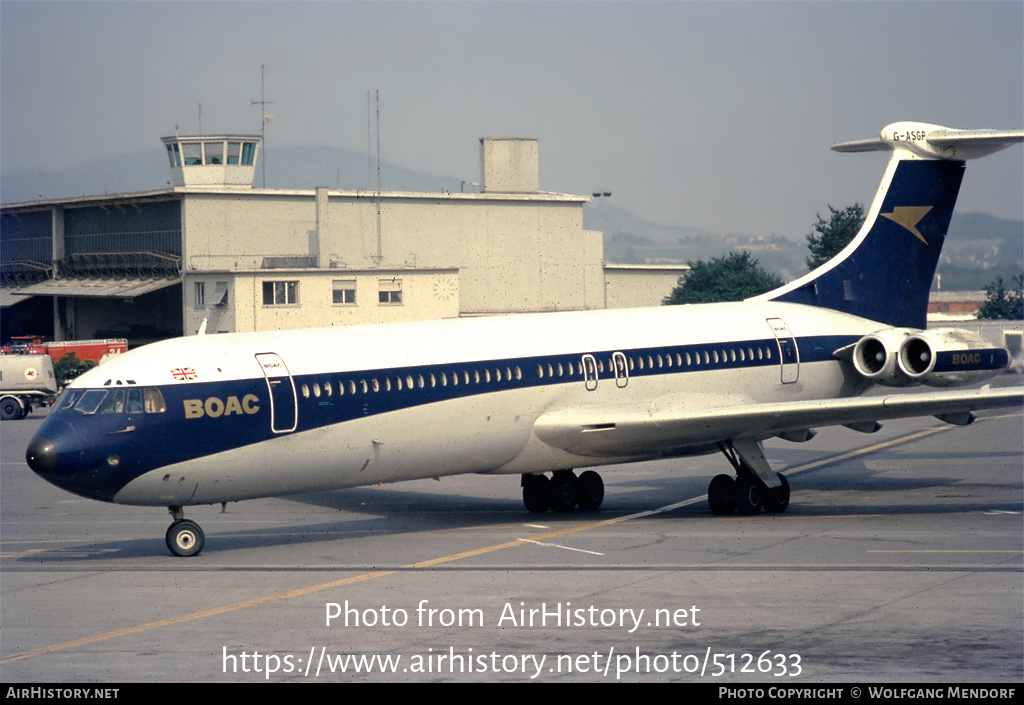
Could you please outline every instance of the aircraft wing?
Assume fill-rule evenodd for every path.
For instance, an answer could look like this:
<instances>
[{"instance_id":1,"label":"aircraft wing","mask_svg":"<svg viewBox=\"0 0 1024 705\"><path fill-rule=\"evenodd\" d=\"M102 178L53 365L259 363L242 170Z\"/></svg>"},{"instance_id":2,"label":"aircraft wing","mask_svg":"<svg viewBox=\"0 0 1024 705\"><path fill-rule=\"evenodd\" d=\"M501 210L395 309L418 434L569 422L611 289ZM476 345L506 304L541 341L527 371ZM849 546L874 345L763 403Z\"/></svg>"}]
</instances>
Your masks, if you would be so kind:
<instances>
[{"instance_id":1,"label":"aircraft wing","mask_svg":"<svg viewBox=\"0 0 1024 705\"><path fill-rule=\"evenodd\" d=\"M535 422L534 431L538 438L551 446L574 454L591 457L634 456L668 453L688 446L747 438L760 439L788 432L797 432L821 426L869 424L886 419L934 415L948 422L961 425L971 422L970 411L1024 405L1024 387L992 389L985 387L978 389L806 401L699 407L684 403L684 398L658 399L645 406L584 408L548 412Z\"/></svg>"}]
</instances>

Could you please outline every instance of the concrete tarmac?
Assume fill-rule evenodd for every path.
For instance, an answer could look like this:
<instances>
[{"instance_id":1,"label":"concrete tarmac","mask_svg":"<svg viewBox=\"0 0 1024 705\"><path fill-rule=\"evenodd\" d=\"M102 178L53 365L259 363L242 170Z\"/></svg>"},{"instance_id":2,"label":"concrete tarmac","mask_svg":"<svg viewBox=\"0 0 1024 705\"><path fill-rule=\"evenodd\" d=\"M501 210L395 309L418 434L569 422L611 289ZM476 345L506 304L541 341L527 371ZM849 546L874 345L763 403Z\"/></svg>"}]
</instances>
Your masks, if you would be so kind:
<instances>
[{"instance_id":1,"label":"concrete tarmac","mask_svg":"<svg viewBox=\"0 0 1024 705\"><path fill-rule=\"evenodd\" d=\"M3 682L516 681L666 681L767 684L789 688L819 682L1021 682L1024 678L1024 531L1024 421L1018 410L985 412L974 425L956 429L931 418L889 422L875 435L825 428L810 443L766 442L766 457L791 480L792 504L783 516L714 517L704 498L711 476L732 470L720 455L605 467L606 499L601 512L531 515L522 507L518 477L468 476L252 501L185 510L206 532L206 548L197 558L173 558L163 543L170 518L163 509L108 505L69 495L37 478L24 463L24 449L41 418L3 422L0 476L0 678Z\"/></svg>"}]
</instances>

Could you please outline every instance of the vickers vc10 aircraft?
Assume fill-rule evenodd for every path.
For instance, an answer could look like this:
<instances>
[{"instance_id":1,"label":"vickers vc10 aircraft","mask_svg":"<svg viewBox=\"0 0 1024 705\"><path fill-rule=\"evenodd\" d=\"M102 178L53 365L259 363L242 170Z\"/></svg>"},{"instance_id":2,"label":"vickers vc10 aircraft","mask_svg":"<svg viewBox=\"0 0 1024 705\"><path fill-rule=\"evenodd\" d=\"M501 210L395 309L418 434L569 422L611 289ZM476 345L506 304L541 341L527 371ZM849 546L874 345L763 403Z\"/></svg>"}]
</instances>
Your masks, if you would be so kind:
<instances>
[{"instance_id":1,"label":"vickers vc10 aircraft","mask_svg":"<svg viewBox=\"0 0 1024 705\"><path fill-rule=\"evenodd\" d=\"M765 460L760 443L771 436L799 442L811 437L816 426L841 425L870 434L886 419L931 415L955 425L970 424L977 409L1022 405L1024 388L934 391L861 397L871 385L949 387L986 379L1009 365L1009 352L966 330L925 329L928 294L967 161L1024 140L1024 131L962 130L902 121L885 127L877 139L834 145L841 152L887 150L892 155L863 226L853 241L828 263L786 286L743 302L507 316L303 330L193 336L147 345L103 364L73 381L29 444L26 462L42 478L79 495L113 503L167 506L173 518L165 543L176 556L197 555L205 545L201 527L183 517L183 507L464 473L521 475L522 499L530 512L597 510L605 497L603 481L592 469L576 475L573 469L722 451L735 472L711 479L707 499L713 514L785 512L791 498L787 480Z\"/></svg>"}]
</instances>

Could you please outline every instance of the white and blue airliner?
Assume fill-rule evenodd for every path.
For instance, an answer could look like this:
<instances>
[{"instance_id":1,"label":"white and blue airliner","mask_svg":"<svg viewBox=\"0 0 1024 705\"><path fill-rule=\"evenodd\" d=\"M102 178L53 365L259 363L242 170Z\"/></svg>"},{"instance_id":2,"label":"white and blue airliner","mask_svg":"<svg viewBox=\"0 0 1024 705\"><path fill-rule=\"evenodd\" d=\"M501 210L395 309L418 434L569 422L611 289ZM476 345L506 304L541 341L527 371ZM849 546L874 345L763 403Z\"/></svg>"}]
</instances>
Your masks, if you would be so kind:
<instances>
[{"instance_id":1,"label":"white and blue airliner","mask_svg":"<svg viewBox=\"0 0 1024 705\"><path fill-rule=\"evenodd\" d=\"M721 451L735 471L711 479L707 501L714 514L784 513L791 499L787 480L769 467L760 442L774 436L802 442L820 426L843 425L860 432L876 431L882 419L930 415L960 426L970 422L976 409L1022 405L1024 388L949 390L860 397L871 385L949 387L984 380L1009 366L1009 352L967 331L925 328L928 294L967 161L1024 140L1024 131L960 130L904 121L885 127L877 139L834 145L836 151L890 150L891 158L860 233L835 259L786 286L743 302L508 316L286 331L192 336L149 345L115 358L81 376L66 389L26 450L29 467L51 483L79 495L113 503L168 507L173 518L165 542L176 556L196 555L205 545L202 529L182 514L187 506L467 473L520 475L523 500L529 512L597 510L605 490L596 466Z\"/></svg>"}]
</instances>

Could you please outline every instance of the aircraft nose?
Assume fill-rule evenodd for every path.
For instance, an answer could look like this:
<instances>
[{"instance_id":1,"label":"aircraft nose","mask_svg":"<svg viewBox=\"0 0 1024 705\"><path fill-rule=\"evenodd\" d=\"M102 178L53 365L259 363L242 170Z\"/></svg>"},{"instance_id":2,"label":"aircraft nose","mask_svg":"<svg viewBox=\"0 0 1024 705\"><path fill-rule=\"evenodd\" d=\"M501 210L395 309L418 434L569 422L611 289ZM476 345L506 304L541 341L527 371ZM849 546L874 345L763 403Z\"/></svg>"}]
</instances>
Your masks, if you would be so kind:
<instances>
[{"instance_id":1,"label":"aircraft nose","mask_svg":"<svg viewBox=\"0 0 1024 705\"><path fill-rule=\"evenodd\" d=\"M52 473L56 467L57 459L57 454L56 449L51 441L45 437L37 435L31 441L26 451L26 460L30 468L39 475L48 475Z\"/></svg>"},{"instance_id":2,"label":"aircraft nose","mask_svg":"<svg viewBox=\"0 0 1024 705\"><path fill-rule=\"evenodd\" d=\"M26 450L26 462L35 473L55 484L62 486L62 479L67 480L77 472L79 466L80 446L77 434L71 426L62 420L49 419L39 433L32 438Z\"/></svg>"}]
</instances>

